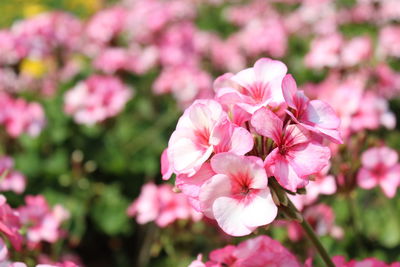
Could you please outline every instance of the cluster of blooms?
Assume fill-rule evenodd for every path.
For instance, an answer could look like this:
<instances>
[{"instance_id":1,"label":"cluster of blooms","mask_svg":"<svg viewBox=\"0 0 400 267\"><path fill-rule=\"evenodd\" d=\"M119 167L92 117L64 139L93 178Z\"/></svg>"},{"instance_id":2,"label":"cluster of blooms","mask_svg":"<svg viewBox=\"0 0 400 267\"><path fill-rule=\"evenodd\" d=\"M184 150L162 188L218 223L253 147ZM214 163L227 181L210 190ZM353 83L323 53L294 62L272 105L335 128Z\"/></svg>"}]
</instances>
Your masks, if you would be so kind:
<instances>
[{"instance_id":1,"label":"cluster of blooms","mask_svg":"<svg viewBox=\"0 0 400 267\"><path fill-rule=\"evenodd\" d=\"M25 191L26 184L26 180L23 174L13 169L14 163L13 159L11 157L5 156L0 156L0 178L1 176L0 185L0 191L12 191L18 194L20 194Z\"/></svg>"},{"instance_id":2,"label":"cluster of blooms","mask_svg":"<svg viewBox=\"0 0 400 267\"><path fill-rule=\"evenodd\" d=\"M362 154L361 158L362 166L359 171L357 175L357 179L358 185L362 188L366 189L370 189L379 185L384 193L387 197L392 198L395 196L397 188L400 186L400 165L398 162L398 155L396 151L386 146L380 147L374 147L367 150Z\"/></svg>"},{"instance_id":3,"label":"cluster of blooms","mask_svg":"<svg viewBox=\"0 0 400 267\"><path fill-rule=\"evenodd\" d=\"M268 186L269 177L274 177L284 189L294 192L308 184L308 176L319 173L329 164L330 150L324 143L325 139L340 143L341 139L338 129L340 122L332 108L321 100L309 100L302 91L298 91L294 79L287 73L287 68L282 62L264 58L257 61L253 67L241 71L235 75L228 73L218 78L215 82L216 97L212 100L198 100L186 109L170 139L167 150L162 158L162 168L163 176L166 180L172 173L176 174L176 186L189 197L194 208L202 212L208 217L217 221L219 225L226 233L236 236L247 235L259 226L269 224L275 219L278 209Z\"/></svg>"},{"instance_id":4,"label":"cluster of blooms","mask_svg":"<svg viewBox=\"0 0 400 267\"><path fill-rule=\"evenodd\" d=\"M312 259L310 258L303 264L288 250L277 241L270 238L270 237L261 235L255 238L249 239L236 246L232 245L229 245L223 248L214 250L209 254L209 260L204 263L201 255L188 266L191 267L220 267L224 266L241 267L257 267L272 266L293 267L300 266L313 267ZM389 264L374 258L368 258L360 261L352 260L347 263L344 256L334 256L332 259L336 267L363 267L367 266L376 267L400 267L400 262L396 262Z\"/></svg>"},{"instance_id":5,"label":"cluster of blooms","mask_svg":"<svg viewBox=\"0 0 400 267\"><path fill-rule=\"evenodd\" d=\"M194 210L190 205L187 199L184 195L174 193L171 185L165 184L158 186L152 183L148 183L142 186L140 196L128 207L127 214L130 216L136 216L136 221L140 224L145 224L153 221L160 227L165 227L177 220L182 219L190 219L197 221L202 218L202 214Z\"/></svg>"},{"instance_id":6,"label":"cluster of blooms","mask_svg":"<svg viewBox=\"0 0 400 267\"><path fill-rule=\"evenodd\" d=\"M306 0L297 5L298 1L282 1L291 8L290 12L278 10L272 1L255 0L244 3L231 3L222 7L222 1L195 1L175 0L167 2L160 0L126 0L98 12L85 23L69 14L58 12L47 13L15 23L11 28L0 31L0 49L5 52L0 56L0 90L14 91L18 92L27 89L40 91L46 95L53 95L59 83L73 78L84 69L108 75L119 75L123 73L142 75L157 67L161 70L152 87L155 94L173 93L181 107L187 107L195 99L212 97L210 70L203 67L211 64L212 70L236 72L245 67L248 61L265 54L275 57L283 57L286 53L290 34L305 38L315 33L310 52L305 58L306 66L314 68L345 68L361 66L375 57L381 62L388 57L399 57L399 27L389 23L400 18L400 13L393 0L380 1L378 8L375 1L358 0L352 8L342 8L335 4L333 0L322 1ZM200 5L221 5L224 20L235 27L235 31L223 38L213 31L201 29L196 25ZM67 93L65 110L74 117L77 123L92 124L100 121L91 111L92 105L90 100L71 98ZM372 38L365 35L346 40L339 31L339 26L350 23L365 23L377 24L380 29L375 53ZM82 121L76 118L83 112L94 116ZM70 106L81 106L78 111L68 111ZM131 95L127 94L121 104L129 100ZM398 76L396 89L400 88ZM82 81L73 90L81 86Z\"/></svg>"},{"instance_id":7,"label":"cluster of blooms","mask_svg":"<svg viewBox=\"0 0 400 267\"><path fill-rule=\"evenodd\" d=\"M247 266L258 267L266 266L299 267L302 265L291 252L281 245L278 241L274 240L267 236L260 236L245 241L236 246L230 245L223 248L214 250L209 254L209 261L203 263L201 254L198 259L192 262L188 267L217 267L228 266L243 267Z\"/></svg>"},{"instance_id":8,"label":"cluster of blooms","mask_svg":"<svg viewBox=\"0 0 400 267\"><path fill-rule=\"evenodd\" d=\"M4 125L5 129L9 136L13 137L17 137L24 133L25 133L31 136L37 136L45 125L45 115L43 110L40 104L35 102L31 102L29 103L25 100L21 98L14 98L6 92L0 92L0 104L2 108L0 110L0 125Z\"/></svg>"},{"instance_id":9,"label":"cluster of blooms","mask_svg":"<svg viewBox=\"0 0 400 267\"><path fill-rule=\"evenodd\" d=\"M75 122L85 124L93 124L97 122L100 122L119 113L132 95L132 90L126 88L122 82L118 78L110 76L104 76L94 75L89 78L79 83L72 89L67 92L65 96L65 113L74 115Z\"/></svg>"},{"instance_id":10,"label":"cluster of blooms","mask_svg":"<svg viewBox=\"0 0 400 267\"><path fill-rule=\"evenodd\" d=\"M0 195L0 231L10 242L14 250L19 251L23 249L35 250L41 246L43 241L53 243L59 240L65 234L61 229L61 224L69 217L69 213L61 205L57 205L52 208L50 207L44 197L40 195L36 196L26 196L25 200L25 204L15 209L12 208L8 205L4 196ZM0 264L11 264L9 257L9 252L6 244L4 240L0 238ZM67 262L51 265L42 265L45 266L50 266L71 267L76 266L71 262ZM26 266L22 263L15 263L9 266Z\"/></svg>"},{"instance_id":11,"label":"cluster of blooms","mask_svg":"<svg viewBox=\"0 0 400 267\"><path fill-rule=\"evenodd\" d=\"M341 256L334 256L332 259L336 267L361 267L365 266L378 267L398 267L400 266L400 262L396 262L388 264L380 260L373 258L367 258L363 260L359 261L355 260L351 260L347 263L345 257Z\"/></svg>"}]
</instances>

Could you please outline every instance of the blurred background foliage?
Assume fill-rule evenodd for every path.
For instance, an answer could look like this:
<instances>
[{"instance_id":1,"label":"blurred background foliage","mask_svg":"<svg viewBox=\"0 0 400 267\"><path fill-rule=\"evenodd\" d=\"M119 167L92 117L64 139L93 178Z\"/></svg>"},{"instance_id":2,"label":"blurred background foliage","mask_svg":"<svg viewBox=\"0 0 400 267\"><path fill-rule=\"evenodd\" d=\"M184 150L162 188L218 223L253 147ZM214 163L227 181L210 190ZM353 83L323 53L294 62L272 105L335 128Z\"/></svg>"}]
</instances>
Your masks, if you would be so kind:
<instances>
[{"instance_id":1,"label":"blurred background foliage","mask_svg":"<svg viewBox=\"0 0 400 267\"><path fill-rule=\"evenodd\" d=\"M238 243L243 239L226 237L209 223L196 223L180 222L166 229L158 229L152 223L144 226L137 225L133 219L126 216L126 208L139 194L141 186L147 181L155 180L160 183L159 158L181 112L171 96L153 96L150 85L158 73L153 72L144 77L129 76L125 78L136 90L135 97L129 102L121 114L100 124L90 127L75 124L62 110L63 93L75 84L77 80L63 85L56 97L42 100L47 117L47 125L38 139L22 135L17 141L1 135L2 143L1 152L13 156L16 162L16 168L25 174L28 179L27 194L44 194L51 204L61 203L73 214L67 226L70 236L68 241L71 251L77 252L87 266L137 266L146 262L152 256L147 266L186 266L199 253L207 255L209 251L229 243ZM346 234L343 240L336 240L323 236L322 240L331 255L339 254L358 259L374 257L390 262L400 260L400 193L393 199L386 199L378 189L367 191L358 189L348 197L327 197L322 199L334 208L337 224L341 226ZM0 27L9 27L15 20L33 16L44 11L59 9L71 12L80 17L85 18L113 1L87 0L0 0ZM289 43L289 51L296 51L283 59L299 83L322 80L326 73L305 68L302 60L309 47L306 40L292 37ZM197 23L200 28L217 30L224 36L235 30L220 17L220 10L209 7L201 10ZM304 252L304 246L288 241L284 228L273 227L267 230L260 229L258 233L265 233L278 240L294 252ZM378 133L376 137L383 137L392 148L400 149L400 126L395 131ZM341 31L349 35L364 33L376 36L376 29L367 25L349 25ZM11 193L6 195L9 202L15 205L22 203L23 198ZM391 108L400 118L400 102L392 101ZM393 67L399 70L400 63L392 62ZM344 5L351 5L351 1L338 1Z\"/></svg>"}]
</instances>

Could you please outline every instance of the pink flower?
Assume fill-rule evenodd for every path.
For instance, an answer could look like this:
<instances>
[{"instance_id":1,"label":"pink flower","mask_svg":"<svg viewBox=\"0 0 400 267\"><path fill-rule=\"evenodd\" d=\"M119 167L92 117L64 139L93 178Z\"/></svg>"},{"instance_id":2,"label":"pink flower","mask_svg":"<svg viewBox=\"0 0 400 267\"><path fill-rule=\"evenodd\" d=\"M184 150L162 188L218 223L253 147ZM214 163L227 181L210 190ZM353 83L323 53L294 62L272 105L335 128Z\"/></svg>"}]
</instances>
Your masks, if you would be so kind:
<instances>
[{"instance_id":1,"label":"pink flower","mask_svg":"<svg viewBox=\"0 0 400 267\"><path fill-rule=\"evenodd\" d=\"M18 194L20 194L25 190L26 182L25 178L22 173L21 173L17 171L13 170L13 167L14 163L12 158L5 156L1 157L0 158L0 176L6 175L5 176L0 182L0 190L3 191L13 191Z\"/></svg>"},{"instance_id":2,"label":"pink flower","mask_svg":"<svg viewBox=\"0 0 400 267\"><path fill-rule=\"evenodd\" d=\"M121 7L111 7L113 8L106 9L99 12L94 16L90 20L86 28L86 33L90 40L94 41L100 44L104 44L109 42L118 34L122 31L125 23L126 18L126 14L127 14L125 9Z\"/></svg>"},{"instance_id":3,"label":"pink flower","mask_svg":"<svg viewBox=\"0 0 400 267\"><path fill-rule=\"evenodd\" d=\"M302 195L294 195L296 196L289 195L289 197L298 209L302 210L305 205L309 205L315 202L319 195L332 195L336 192L337 188L336 184L335 177L331 175L327 175L330 168L330 163L318 173L313 175L313 176L309 183L306 187L306 194Z\"/></svg>"},{"instance_id":4,"label":"pink flower","mask_svg":"<svg viewBox=\"0 0 400 267\"><path fill-rule=\"evenodd\" d=\"M192 176L211 155L213 153L225 152L229 151L241 155L243 155L252 149L253 145L253 139L250 133L244 129L233 125L228 121L228 117L219 103L213 100L196 100L184 113L178 122L176 129L169 140L168 151L168 159L173 169L176 174L186 174Z\"/></svg>"},{"instance_id":5,"label":"pink flower","mask_svg":"<svg viewBox=\"0 0 400 267\"><path fill-rule=\"evenodd\" d=\"M295 125L291 124L284 128L282 120L267 108L262 108L255 113L252 118L251 123L258 133L273 140L276 146L269 155L265 158L265 167L269 176L275 176L280 185L289 190L294 191L298 188L304 187L308 182L307 176L320 172L323 168L329 164L330 154L330 149L313 140L309 132L304 128L299 125Z\"/></svg>"},{"instance_id":6,"label":"pink flower","mask_svg":"<svg viewBox=\"0 0 400 267\"><path fill-rule=\"evenodd\" d=\"M396 57L400 57L400 27L398 26L387 26L383 28L382 28L380 32L379 33L379 41L378 52L381 57L391 56Z\"/></svg>"},{"instance_id":7,"label":"pink flower","mask_svg":"<svg viewBox=\"0 0 400 267\"><path fill-rule=\"evenodd\" d=\"M206 162L202 166L193 176L188 176L184 174L178 175L176 178L175 185L187 196L190 203L195 210L201 212L201 206L199 198L200 190L203 184L216 174L212 168L210 163Z\"/></svg>"},{"instance_id":8,"label":"pink flower","mask_svg":"<svg viewBox=\"0 0 400 267\"><path fill-rule=\"evenodd\" d=\"M388 147L382 146L384 147L377 147L371 148L364 152L361 158L362 166L358 173L357 177L357 181L360 187L366 189L370 189L379 185L387 197L391 198L395 196L397 188L400 183L400 165L398 162L398 155L396 151Z\"/></svg>"},{"instance_id":9,"label":"pink flower","mask_svg":"<svg viewBox=\"0 0 400 267\"><path fill-rule=\"evenodd\" d=\"M297 91L297 86L295 81L291 75L286 75L283 81L283 94L288 107L294 110L288 112L294 121L311 131L319 134L339 144L343 142L338 129L340 125L340 121L332 107L328 104L320 100L309 100L309 98L304 95L303 91Z\"/></svg>"},{"instance_id":10,"label":"pink flower","mask_svg":"<svg viewBox=\"0 0 400 267\"><path fill-rule=\"evenodd\" d=\"M91 125L95 123L103 121L108 118L115 116L122 111L125 105L132 96L133 94L132 90L124 85L121 80L115 77L109 76L92 75L87 79L79 83L73 88L66 93L64 98L65 104L64 109L67 114L73 115L74 119L77 123Z\"/></svg>"},{"instance_id":11,"label":"pink flower","mask_svg":"<svg viewBox=\"0 0 400 267\"><path fill-rule=\"evenodd\" d=\"M41 131L45 124L45 116L44 111L42 107L39 103L34 102L28 103L24 99L20 98L14 99L5 93L0 95L0 102L3 102L3 109L0 113L0 123L3 123L8 134L12 137L17 137L24 133L34 137L40 134Z\"/></svg>"},{"instance_id":12,"label":"pink flower","mask_svg":"<svg viewBox=\"0 0 400 267\"><path fill-rule=\"evenodd\" d=\"M274 203L268 187L268 178L262 165L262 161L255 157L238 156L232 153L221 153L214 156L211 160L211 167L217 174L203 184L201 187L199 196L201 209L207 217L215 219L219 225L227 234L235 236L241 236L249 234L259 226L265 225L271 223L275 218L277 214L277 208Z\"/></svg>"},{"instance_id":13,"label":"pink flower","mask_svg":"<svg viewBox=\"0 0 400 267\"><path fill-rule=\"evenodd\" d=\"M46 200L43 196L40 195L36 196L26 196L25 199L26 205L18 208L20 215L21 223L27 227L27 232L28 246L34 247L41 241L46 241L52 243L56 242L60 237L62 232L60 228L63 221L64 221L69 217L69 213L61 205L57 205L52 209L48 204Z\"/></svg>"},{"instance_id":14,"label":"pink flower","mask_svg":"<svg viewBox=\"0 0 400 267\"><path fill-rule=\"evenodd\" d=\"M20 250L22 245L22 237L19 232L21 225L19 216L18 212L14 210L6 203L6 198L0 194L0 231L5 234L10 241L13 246L16 250Z\"/></svg>"},{"instance_id":15,"label":"pink flower","mask_svg":"<svg viewBox=\"0 0 400 267\"><path fill-rule=\"evenodd\" d=\"M264 107L269 105L276 107L283 103L284 101L282 93L282 81L287 71L287 67L282 62L273 60L266 58L262 58L256 62L253 68L249 68L241 71L235 75L231 75L229 79L231 83L230 87L225 84L221 88L216 88L217 99L229 98L233 102L249 113L252 114L261 107Z\"/></svg>"},{"instance_id":16,"label":"pink flower","mask_svg":"<svg viewBox=\"0 0 400 267\"><path fill-rule=\"evenodd\" d=\"M347 263L346 260L344 256L334 256L332 259L336 267L387 267L398 267L400 266L400 262L395 262L391 264L388 264L380 260L373 258L367 258L359 261L355 260L351 260Z\"/></svg>"},{"instance_id":17,"label":"pink flower","mask_svg":"<svg viewBox=\"0 0 400 267\"><path fill-rule=\"evenodd\" d=\"M306 55L305 59L305 63L307 67L319 69L326 67L334 67L338 66L340 62L340 58L339 56L341 48L343 44L343 40L341 35L335 33L325 36L319 37L313 40L311 44L310 52Z\"/></svg>"},{"instance_id":18,"label":"pink flower","mask_svg":"<svg viewBox=\"0 0 400 267\"><path fill-rule=\"evenodd\" d=\"M318 236L330 235L336 238L343 238L343 230L339 226L335 225L335 216L332 208L324 204L317 204L319 205L310 206L306 208L303 214L304 217L312 227ZM289 238L293 241L298 241L305 235L299 223L293 221L289 222L288 229L288 234Z\"/></svg>"},{"instance_id":19,"label":"pink flower","mask_svg":"<svg viewBox=\"0 0 400 267\"><path fill-rule=\"evenodd\" d=\"M183 65L183 66L164 68L153 84L153 90L155 94L163 94L171 92L181 107L186 107L192 103L195 99L208 98L212 96L211 87L212 81L209 74L195 67L191 67Z\"/></svg>"},{"instance_id":20,"label":"pink flower","mask_svg":"<svg viewBox=\"0 0 400 267\"><path fill-rule=\"evenodd\" d=\"M294 255L277 241L270 238L270 237L262 235L245 241L236 246L230 245L223 248L212 251L209 256L209 261L202 265L201 257L199 257L192 264L196 263L197 264L190 267L220 267L224 266L247 267L263 267L268 266L291 267L300 267L301 265Z\"/></svg>"},{"instance_id":21,"label":"pink flower","mask_svg":"<svg viewBox=\"0 0 400 267\"><path fill-rule=\"evenodd\" d=\"M370 38L365 36L361 37L356 37L347 42L342 49L341 53L341 57L342 65L346 67L350 67L358 64L370 58L372 54L372 42Z\"/></svg>"},{"instance_id":22,"label":"pink flower","mask_svg":"<svg viewBox=\"0 0 400 267\"><path fill-rule=\"evenodd\" d=\"M143 186L139 198L134 201L127 210L127 214L130 216L136 216L136 219L139 224L144 224L153 221L160 227L165 227L179 219L191 219L195 221L200 220L202 216L191 207L186 197L182 194L177 194L173 192L171 185L165 184L158 186L152 183L148 183Z\"/></svg>"},{"instance_id":23,"label":"pink flower","mask_svg":"<svg viewBox=\"0 0 400 267\"><path fill-rule=\"evenodd\" d=\"M238 266L245 267L261 267L266 266L295 267L299 267L301 266L299 262L293 254L279 243L278 241L274 240L267 236L262 235L252 239L247 240L239 244L235 250L234 255L238 258L237 262Z\"/></svg>"}]
</instances>

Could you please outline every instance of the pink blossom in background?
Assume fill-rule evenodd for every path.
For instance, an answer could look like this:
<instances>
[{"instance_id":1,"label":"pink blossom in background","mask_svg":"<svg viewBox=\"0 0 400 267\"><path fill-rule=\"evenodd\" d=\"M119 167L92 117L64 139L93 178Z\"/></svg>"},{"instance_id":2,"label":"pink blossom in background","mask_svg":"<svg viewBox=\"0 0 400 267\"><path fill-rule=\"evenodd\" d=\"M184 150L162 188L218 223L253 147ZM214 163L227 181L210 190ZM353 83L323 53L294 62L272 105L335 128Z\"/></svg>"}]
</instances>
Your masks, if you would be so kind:
<instances>
[{"instance_id":1,"label":"pink blossom in background","mask_svg":"<svg viewBox=\"0 0 400 267\"><path fill-rule=\"evenodd\" d=\"M73 115L74 119L77 123L91 125L103 121L108 118L113 117L123 110L125 104L129 101L133 94L133 90L124 85L119 78L110 76L93 75L81 82L80 82L66 93L64 97L64 109L67 114Z\"/></svg>"},{"instance_id":2,"label":"pink blossom in background","mask_svg":"<svg viewBox=\"0 0 400 267\"><path fill-rule=\"evenodd\" d=\"M223 230L230 235L237 236L241 236L249 234L259 226L265 225L271 223L275 218L277 214L277 208L268 189L268 178L264 169L262 161L258 158L252 157L239 156L231 153L221 153L214 156L211 160L211 167L217 173L203 184L200 189L199 199L201 208L205 215L210 218L215 219Z\"/></svg>"},{"instance_id":3,"label":"pink blossom in background","mask_svg":"<svg viewBox=\"0 0 400 267\"><path fill-rule=\"evenodd\" d=\"M309 53L305 56L305 63L307 67L319 69L326 67L335 67L339 65L340 61L340 51L342 47L343 43L343 39L341 35L336 33L325 36L318 37L312 41L311 46Z\"/></svg>"},{"instance_id":4,"label":"pink blossom in background","mask_svg":"<svg viewBox=\"0 0 400 267\"><path fill-rule=\"evenodd\" d=\"M362 166L357 175L357 182L360 187L366 189L371 189L379 185L386 196L390 198L394 197L396 193L397 188L400 184L400 165L398 162L398 155L396 151L386 146L380 147L374 147L367 150L362 154L361 159Z\"/></svg>"},{"instance_id":5,"label":"pink blossom in background","mask_svg":"<svg viewBox=\"0 0 400 267\"><path fill-rule=\"evenodd\" d=\"M26 185L26 180L23 174L13 169L14 163L13 159L7 156L3 156L1 157L0 158L0 177L3 177L1 181L0 182L0 190L3 191L13 191L18 194L20 194L24 192Z\"/></svg>"},{"instance_id":6,"label":"pink blossom in background","mask_svg":"<svg viewBox=\"0 0 400 267\"><path fill-rule=\"evenodd\" d=\"M303 195L296 194L298 195L288 195L288 196L299 210L303 210L304 207L313 203L317 200L320 195L332 195L336 192L337 188L336 181L334 176L328 174L330 167L330 163L318 173L313 175L310 179L309 184L305 188L307 193Z\"/></svg>"},{"instance_id":7,"label":"pink blossom in background","mask_svg":"<svg viewBox=\"0 0 400 267\"><path fill-rule=\"evenodd\" d=\"M13 98L5 93L0 93L0 101L3 105L3 108L0 112L0 124L3 124L5 128L7 133L12 137L17 137L24 133L34 137L34 136L38 136L45 124L45 115L42 106L38 103L34 102L28 103L24 99L20 98Z\"/></svg>"},{"instance_id":8,"label":"pink blossom in background","mask_svg":"<svg viewBox=\"0 0 400 267\"><path fill-rule=\"evenodd\" d=\"M90 21L87 23L85 31L88 38L96 43L100 45L104 45L112 40L118 34L123 30L127 14L126 10L122 7L114 7L102 10L92 17Z\"/></svg>"},{"instance_id":9,"label":"pink blossom in background","mask_svg":"<svg viewBox=\"0 0 400 267\"><path fill-rule=\"evenodd\" d=\"M255 238L249 239L237 245L238 246L229 245L223 248L212 251L209 256L209 260L202 265L201 256L194 261L190 267L219 267L224 266L247 267L261 267L268 266L291 267L298 267L302 266L293 254L279 243L278 241L274 240L267 236L262 235Z\"/></svg>"},{"instance_id":10,"label":"pink blossom in background","mask_svg":"<svg viewBox=\"0 0 400 267\"><path fill-rule=\"evenodd\" d=\"M400 262L396 262L390 263L388 264L382 261L375 258L368 258L361 260L351 260L347 262L344 256L336 256L332 257L332 259L336 267L370 267L398 267L400 266Z\"/></svg>"},{"instance_id":11,"label":"pink blossom in background","mask_svg":"<svg viewBox=\"0 0 400 267\"><path fill-rule=\"evenodd\" d=\"M39 244L39 242L44 241L52 243L56 242L61 237L62 233L60 228L63 221L69 218L69 212L59 204L51 208L44 197L40 195L34 196L29 195L25 197L25 205L18 208L21 223L27 227L27 236L28 246L33 248Z\"/></svg>"},{"instance_id":12,"label":"pink blossom in background","mask_svg":"<svg viewBox=\"0 0 400 267\"><path fill-rule=\"evenodd\" d=\"M206 72L199 69L182 65L184 66L169 68L165 68L157 78L153 85L153 90L155 94L159 94L172 93L180 106L184 108L189 106L195 99L210 98L212 94L211 88L212 82L210 75Z\"/></svg>"},{"instance_id":13,"label":"pink blossom in background","mask_svg":"<svg viewBox=\"0 0 400 267\"><path fill-rule=\"evenodd\" d=\"M128 208L127 213L130 216L136 216L136 221L140 224L144 224L153 221L160 227L165 227L179 219L186 220L190 219L197 221L201 219L202 215L194 210L190 205L187 198L182 194L175 194L171 185L165 184L158 186L152 183L147 183L142 188L141 194L139 196Z\"/></svg>"},{"instance_id":14,"label":"pink blossom in background","mask_svg":"<svg viewBox=\"0 0 400 267\"><path fill-rule=\"evenodd\" d=\"M400 26L387 26L383 28L382 28L380 32L379 33L379 37L378 52L381 57L385 57L389 56L396 57L400 57Z\"/></svg>"},{"instance_id":15,"label":"pink blossom in background","mask_svg":"<svg viewBox=\"0 0 400 267\"><path fill-rule=\"evenodd\" d=\"M320 172L325 167L329 164L330 154L329 148L323 146L313 139L309 132L303 127L299 125L289 125L284 128L283 121L276 115L268 109L263 108L257 111L252 118L251 123L258 133L273 140L277 147L266 157L264 164L269 176L274 176L283 187L294 192L298 188L304 187L308 182L307 176Z\"/></svg>"},{"instance_id":16,"label":"pink blossom in background","mask_svg":"<svg viewBox=\"0 0 400 267\"><path fill-rule=\"evenodd\" d=\"M373 50L372 49L372 42L370 38L366 36L360 37L355 37L346 43L344 45L341 52L341 65L346 67L350 67L358 64L369 59L372 55Z\"/></svg>"},{"instance_id":17,"label":"pink blossom in background","mask_svg":"<svg viewBox=\"0 0 400 267\"><path fill-rule=\"evenodd\" d=\"M308 222L315 231L317 235L321 236L325 235L329 235L337 239L342 238L344 234L342 229L339 226L335 225L335 217L333 209L325 204L320 204L310 206L304 210L303 216ZM304 233L301 227L297 222L292 221L288 223L288 234L289 238L293 241L298 241L304 237Z\"/></svg>"}]
</instances>

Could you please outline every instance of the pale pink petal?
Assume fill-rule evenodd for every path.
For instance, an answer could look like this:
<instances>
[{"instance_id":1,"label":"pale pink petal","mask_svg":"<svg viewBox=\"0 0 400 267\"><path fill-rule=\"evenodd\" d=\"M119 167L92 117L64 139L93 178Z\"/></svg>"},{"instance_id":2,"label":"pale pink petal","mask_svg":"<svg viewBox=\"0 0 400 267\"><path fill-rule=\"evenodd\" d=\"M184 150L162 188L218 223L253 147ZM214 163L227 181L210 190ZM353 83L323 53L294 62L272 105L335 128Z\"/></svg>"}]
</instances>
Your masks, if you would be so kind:
<instances>
[{"instance_id":1,"label":"pale pink petal","mask_svg":"<svg viewBox=\"0 0 400 267\"><path fill-rule=\"evenodd\" d=\"M211 165L206 162L202 166L193 176L189 177L186 175L177 175L175 185L187 196L188 196L190 201L193 206L197 211L201 211L200 207L199 196L201 186L208 180L216 173L211 169Z\"/></svg>"},{"instance_id":2,"label":"pale pink petal","mask_svg":"<svg viewBox=\"0 0 400 267\"><path fill-rule=\"evenodd\" d=\"M292 148L289 153L287 157L289 163L293 168L296 172L298 176L302 177L317 173L321 171L325 167L329 164L330 154L330 149L317 143L310 142L310 143L299 145Z\"/></svg>"},{"instance_id":3,"label":"pale pink petal","mask_svg":"<svg viewBox=\"0 0 400 267\"><path fill-rule=\"evenodd\" d=\"M400 166L396 166L396 167L389 170L379 182L380 186L387 197L392 198L396 195L397 188L400 184Z\"/></svg>"},{"instance_id":4,"label":"pale pink petal","mask_svg":"<svg viewBox=\"0 0 400 267\"><path fill-rule=\"evenodd\" d=\"M308 121L317 125L323 128L332 129L337 129L340 125L340 120L337 116L333 108L328 104L320 100L311 100L305 111L306 112L304 118Z\"/></svg>"},{"instance_id":5,"label":"pale pink petal","mask_svg":"<svg viewBox=\"0 0 400 267\"><path fill-rule=\"evenodd\" d=\"M382 160L381 156L379 152L379 148L370 148L363 153L361 157L362 165L365 167L369 168L373 168Z\"/></svg>"},{"instance_id":6,"label":"pale pink petal","mask_svg":"<svg viewBox=\"0 0 400 267\"><path fill-rule=\"evenodd\" d=\"M243 155L250 151L253 148L254 144L254 140L252 135L245 129L241 127L235 127L232 134L231 139L231 148L229 151L238 155Z\"/></svg>"},{"instance_id":7,"label":"pale pink petal","mask_svg":"<svg viewBox=\"0 0 400 267\"><path fill-rule=\"evenodd\" d=\"M256 80L256 76L253 68L248 68L239 72L235 75L231 77L232 80L237 83L243 87L250 87Z\"/></svg>"},{"instance_id":8,"label":"pale pink petal","mask_svg":"<svg viewBox=\"0 0 400 267\"><path fill-rule=\"evenodd\" d=\"M215 213L213 211L213 204L217 198L224 196L229 196L231 193L231 185L229 177L223 174L217 174L207 181L201 186L199 195L200 205L201 209L206 216L212 219L216 218L215 217Z\"/></svg>"},{"instance_id":9,"label":"pale pink petal","mask_svg":"<svg viewBox=\"0 0 400 267\"><path fill-rule=\"evenodd\" d=\"M254 193L251 193L249 202L245 202L245 206L243 212L243 223L248 227L256 227L268 224L272 222L276 218L278 210L273 200L270 192L268 188Z\"/></svg>"},{"instance_id":10,"label":"pale pink petal","mask_svg":"<svg viewBox=\"0 0 400 267\"><path fill-rule=\"evenodd\" d=\"M7 259L8 255L8 250L7 246L1 238L0 239L0 262L5 261Z\"/></svg>"},{"instance_id":11,"label":"pale pink petal","mask_svg":"<svg viewBox=\"0 0 400 267\"><path fill-rule=\"evenodd\" d=\"M253 115L251 120L251 124L255 129L258 133L266 137L273 139L275 143L279 143L280 138L282 131L283 123L281 119L271 111L267 108L262 108L257 111Z\"/></svg>"},{"instance_id":12,"label":"pale pink petal","mask_svg":"<svg viewBox=\"0 0 400 267\"><path fill-rule=\"evenodd\" d=\"M212 209L216 220L218 224L222 229L226 233L233 236L242 236L250 234L256 227L248 227L243 223L244 215L244 210L245 206L238 200L233 198L227 197L218 197L214 202Z\"/></svg>"},{"instance_id":13,"label":"pale pink petal","mask_svg":"<svg viewBox=\"0 0 400 267\"><path fill-rule=\"evenodd\" d=\"M267 58L263 58L258 60L257 61L254 66L254 72L258 81L268 82L272 81L276 79L280 79L281 82L283 78L286 75L287 69L286 65L280 61L274 60Z\"/></svg>"},{"instance_id":14,"label":"pale pink petal","mask_svg":"<svg viewBox=\"0 0 400 267\"><path fill-rule=\"evenodd\" d=\"M374 175L368 170L364 168L361 168L358 173L357 176L357 182L360 187L364 189L370 189L374 187L378 184L378 181Z\"/></svg>"},{"instance_id":15,"label":"pale pink petal","mask_svg":"<svg viewBox=\"0 0 400 267\"><path fill-rule=\"evenodd\" d=\"M295 81L291 74L287 74L284 78L282 84L282 89L284 98L288 106L294 109L296 109L296 104L295 106L294 98L296 94L297 90L297 86Z\"/></svg>"},{"instance_id":16,"label":"pale pink petal","mask_svg":"<svg viewBox=\"0 0 400 267\"><path fill-rule=\"evenodd\" d=\"M297 188L305 186L308 182L306 179L302 179L295 171L289 163L286 158L281 155L278 151L278 149L274 149L267 157L264 163L268 173L271 176L275 176L275 177L281 186L289 190L294 192Z\"/></svg>"},{"instance_id":17,"label":"pale pink petal","mask_svg":"<svg viewBox=\"0 0 400 267\"><path fill-rule=\"evenodd\" d=\"M161 158L161 172L163 180L168 180L171 176L173 171L169 161L168 158L168 152L166 148L162 153Z\"/></svg>"}]
</instances>

